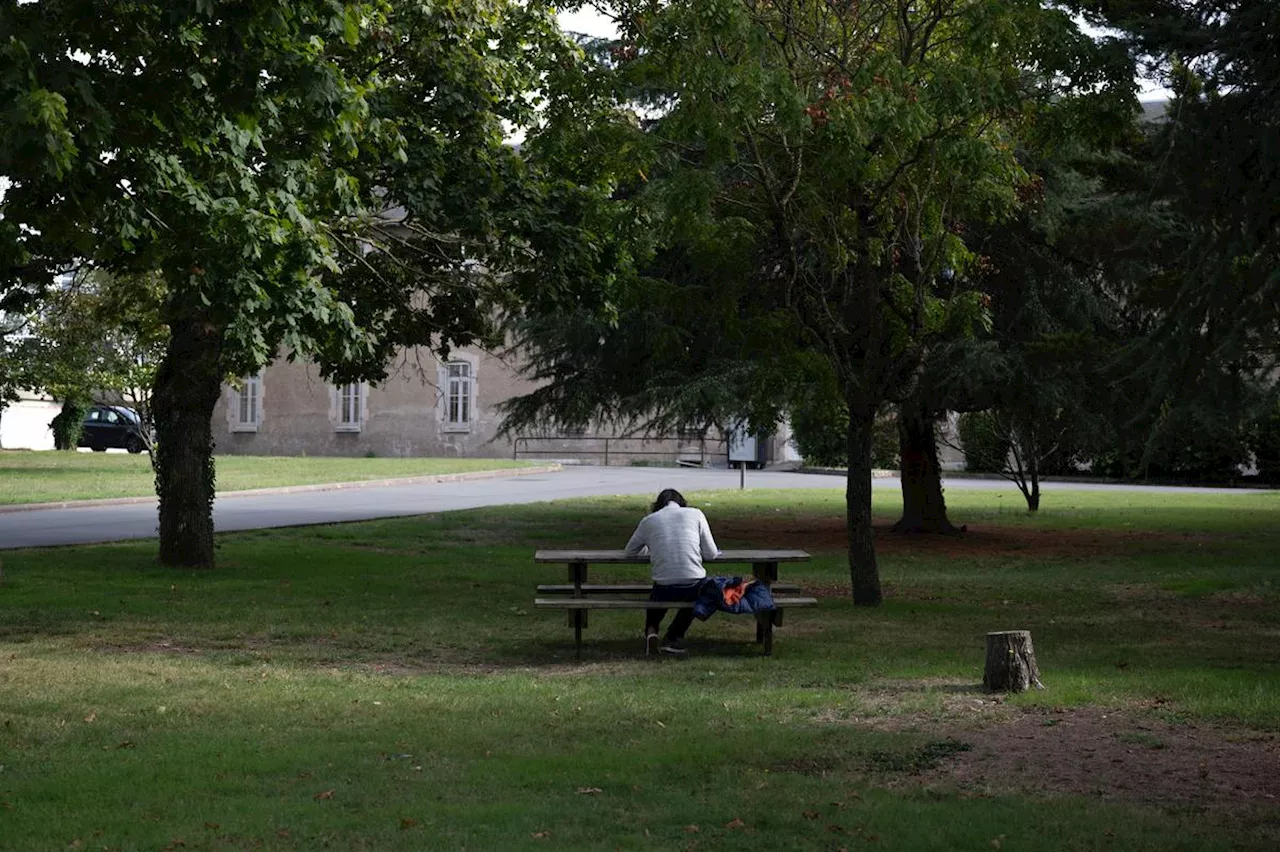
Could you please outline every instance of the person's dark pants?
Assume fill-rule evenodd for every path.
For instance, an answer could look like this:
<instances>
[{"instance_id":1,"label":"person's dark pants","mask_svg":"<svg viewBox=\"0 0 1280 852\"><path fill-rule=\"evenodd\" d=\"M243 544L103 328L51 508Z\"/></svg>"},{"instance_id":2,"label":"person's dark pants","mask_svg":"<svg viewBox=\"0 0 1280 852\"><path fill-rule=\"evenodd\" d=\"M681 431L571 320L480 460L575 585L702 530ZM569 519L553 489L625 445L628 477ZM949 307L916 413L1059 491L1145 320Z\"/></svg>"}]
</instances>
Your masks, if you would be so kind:
<instances>
[{"instance_id":1,"label":"person's dark pants","mask_svg":"<svg viewBox=\"0 0 1280 852\"><path fill-rule=\"evenodd\" d=\"M651 589L650 600L657 602L688 602L697 600L701 579L690 583L665 585L655 583ZM692 623L694 616L692 608L684 608L678 610L666 633L666 640L681 640ZM646 609L646 632L656 632L668 609Z\"/></svg>"}]
</instances>

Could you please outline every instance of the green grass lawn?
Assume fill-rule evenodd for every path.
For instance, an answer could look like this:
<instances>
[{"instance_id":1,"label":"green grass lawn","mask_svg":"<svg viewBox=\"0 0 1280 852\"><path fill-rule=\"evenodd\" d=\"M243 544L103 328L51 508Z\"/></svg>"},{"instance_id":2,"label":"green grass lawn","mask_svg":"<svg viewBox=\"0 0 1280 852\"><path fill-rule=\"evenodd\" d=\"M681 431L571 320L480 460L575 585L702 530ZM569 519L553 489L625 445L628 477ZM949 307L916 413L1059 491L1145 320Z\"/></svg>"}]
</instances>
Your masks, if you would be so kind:
<instances>
[{"instance_id":1,"label":"green grass lawn","mask_svg":"<svg viewBox=\"0 0 1280 852\"><path fill-rule=\"evenodd\" d=\"M838 545L842 498L835 492L696 493L723 548L812 542L814 561L782 572L823 595L819 608L789 612L772 658L759 657L751 621L720 615L693 627L687 661L642 657L638 613L593 613L580 666L563 615L532 609L533 585L562 581L561 570L531 562L536 546L618 547L643 511L645 498L605 498L362 523L223 535L213 572L171 571L154 565L154 542L5 552L0 590L0 849L88 849L1044 849L1270 849L1280 840L1277 805L1200 799L1164 804L1112 794L1102 777L1092 789L1040 787L1025 780L1080 756L1068 751L1005 784L972 782L950 770L1020 720L1042 734L1071 733L1088 716L1126 720L1092 745L1121 762L1175 756L1181 735L1259 751L1280 732L1280 494L1174 495L1056 492L1038 517L1017 511L1014 493L951 492L952 516L971 530L963 539L880 539L886 603L869 611L847 600L847 569ZM979 690L986 630L1031 629L1046 689L995 702ZM633 566L594 570L593 578L641 577ZM878 494L880 520L890 521L894 494ZM1223 769L1214 763L1199 768L1207 784Z\"/></svg>"},{"instance_id":2,"label":"green grass lawn","mask_svg":"<svg viewBox=\"0 0 1280 852\"><path fill-rule=\"evenodd\" d=\"M147 456L111 453L0 451L0 505L154 495L154 476ZM448 458L377 458L217 456L217 489L222 492L295 485L362 481L527 467L531 462L502 459Z\"/></svg>"}]
</instances>

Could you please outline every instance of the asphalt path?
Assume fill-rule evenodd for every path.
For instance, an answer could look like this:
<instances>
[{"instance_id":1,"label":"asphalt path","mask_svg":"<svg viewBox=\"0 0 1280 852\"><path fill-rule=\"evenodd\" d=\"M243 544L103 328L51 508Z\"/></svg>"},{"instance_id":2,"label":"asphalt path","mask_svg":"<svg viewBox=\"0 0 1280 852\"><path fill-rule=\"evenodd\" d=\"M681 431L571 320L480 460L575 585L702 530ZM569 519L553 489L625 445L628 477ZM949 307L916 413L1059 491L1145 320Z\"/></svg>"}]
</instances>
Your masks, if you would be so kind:
<instances>
[{"instance_id":1,"label":"asphalt path","mask_svg":"<svg viewBox=\"0 0 1280 852\"><path fill-rule=\"evenodd\" d=\"M531 503L603 495L649 495L669 486L682 490L738 489L741 482L748 489L844 489L844 477L774 471L746 471L670 468L568 466L561 471L505 477L443 482L422 482L313 490L274 489L269 493L243 492L218 496L214 506L215 528L220 532L353 521L441 512L487 506ZM157 505L152 501L0 512L0 549L68 545L156 537ZM1051 482L1042 484L1042 490L1100 490L1250 493L1246 490ZM1000 479L946 478L947 489L1011 489L1011 484ZM876 488L900 489L897 477L873 480Z\"/></svg>"}]
</instances>

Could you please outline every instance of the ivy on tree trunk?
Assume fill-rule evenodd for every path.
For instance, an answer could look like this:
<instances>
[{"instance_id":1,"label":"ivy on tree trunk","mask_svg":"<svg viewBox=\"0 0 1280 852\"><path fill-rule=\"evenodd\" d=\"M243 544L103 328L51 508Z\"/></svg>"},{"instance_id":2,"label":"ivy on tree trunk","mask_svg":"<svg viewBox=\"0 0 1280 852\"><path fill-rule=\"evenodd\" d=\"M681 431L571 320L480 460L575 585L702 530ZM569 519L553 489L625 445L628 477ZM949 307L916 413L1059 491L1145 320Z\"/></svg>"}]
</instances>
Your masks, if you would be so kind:
<instances>
[{"instance_id":1,"label":"ivy on tree trunk","mask_svg":"<svg viewBox=\"0 0 1280 852\"><path fill-rule=\"evenodd\" d=\"M171 339L156 378L153 401L156 410L157 442L155 458L157 491L159 502L160 563L166 566L204 568L214 567L214 549L212 507L215 494L215 464L213 456L212 416L222 385L221 356L223 346L222 331L204 311L171 322Z\"/></svg>"}]
</instances>

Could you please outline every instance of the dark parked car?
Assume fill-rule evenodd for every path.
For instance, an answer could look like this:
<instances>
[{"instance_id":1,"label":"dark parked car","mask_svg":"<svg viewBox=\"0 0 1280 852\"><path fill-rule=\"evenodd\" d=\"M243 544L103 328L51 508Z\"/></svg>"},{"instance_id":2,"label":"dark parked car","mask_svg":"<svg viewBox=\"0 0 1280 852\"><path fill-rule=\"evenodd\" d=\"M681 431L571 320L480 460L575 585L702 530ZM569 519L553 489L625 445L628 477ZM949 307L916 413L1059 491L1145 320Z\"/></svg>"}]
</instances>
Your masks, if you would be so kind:
<instances>
[{"instance_id":1,"label":"dark parked car","mask_svg":"<svg viewBox=\"0 0 1280 852\"><path fill-rule=\"evenodd\" d=\"M91 408L85 418L78 446L89 448L96 452L104 451L109 448L121 448L135 454L147 449L143 430L138 415L133 409L116 406L96 405Z\"/></svg>"}]
</instances>

